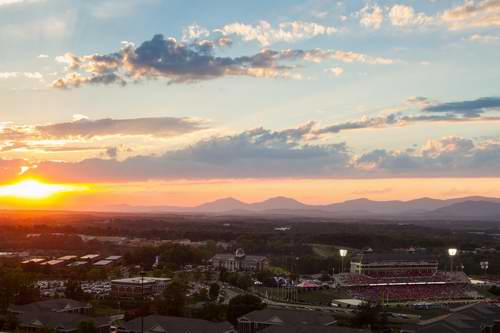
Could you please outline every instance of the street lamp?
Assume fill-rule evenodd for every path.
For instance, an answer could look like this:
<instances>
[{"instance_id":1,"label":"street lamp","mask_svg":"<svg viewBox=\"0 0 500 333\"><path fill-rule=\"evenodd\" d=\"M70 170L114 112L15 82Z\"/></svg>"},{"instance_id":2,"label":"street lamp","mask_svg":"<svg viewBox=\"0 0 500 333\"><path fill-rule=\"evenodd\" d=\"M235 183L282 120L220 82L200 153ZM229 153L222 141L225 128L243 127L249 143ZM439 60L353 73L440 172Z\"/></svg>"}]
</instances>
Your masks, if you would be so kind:
<instances>
[{"instance_id":1,"label":"street lamp","mask_svg":"<svg viewBox=\"0 0 500 333\"><path fill-rule=\"evenodd\" d=\"M481 261L480 264L481 269L484 271L484 275L486 275L486 272L489 267L489 262L487 261Z\"/></svg>"},{"instance_id":2,"label":"street lamp","mask_svg":"<svg viewBox=\"0 0 500 333\"><path fill-rule=\"evenodd\" d=\"M344 271L344 258L347 254L348 251L345 249L340 249L339 252L341 259L341 273L345 272Z\"/></svg>"},{"instance_id":3,"label":"street lamp","mask_svg":"<svg viewBox=\"0 0 500 333\"><path fill-rule=\"evenodd\" d=\"M457 254L458 250L455 248L449 248L448 251L448 253L450 257L450 272L454 271L453 270L453 259L456 254Z\"/></svg>"}]
</instances>

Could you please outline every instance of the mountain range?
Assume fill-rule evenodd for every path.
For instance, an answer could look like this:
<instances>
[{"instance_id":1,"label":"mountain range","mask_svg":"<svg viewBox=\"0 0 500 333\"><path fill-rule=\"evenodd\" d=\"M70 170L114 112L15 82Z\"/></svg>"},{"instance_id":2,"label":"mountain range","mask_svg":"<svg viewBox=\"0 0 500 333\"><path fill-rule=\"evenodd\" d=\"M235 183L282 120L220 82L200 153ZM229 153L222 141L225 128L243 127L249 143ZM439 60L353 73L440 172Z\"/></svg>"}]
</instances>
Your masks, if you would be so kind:
<instances>
[{"instance_id":1,"label":"mountain range","mask_svg":"<svg viewBox=\"0 0 500 333\"><path fill-rule=\"evenodd\" d=\"M408 201L393 200L389 201L376 201L364 198L323 205L308 205L287 197L275 197L260 202L248 203L232 198L224 198L192 207L168 206L138 206L124 205L108 206L103 209L109 211L139 213L176 213L215 214L240 215L285 215L323 217L341 217L406 218L423 219L473 219L500 220L500 198L472 196L450 199L421 198Z\"/></svg>"}]
</instances>

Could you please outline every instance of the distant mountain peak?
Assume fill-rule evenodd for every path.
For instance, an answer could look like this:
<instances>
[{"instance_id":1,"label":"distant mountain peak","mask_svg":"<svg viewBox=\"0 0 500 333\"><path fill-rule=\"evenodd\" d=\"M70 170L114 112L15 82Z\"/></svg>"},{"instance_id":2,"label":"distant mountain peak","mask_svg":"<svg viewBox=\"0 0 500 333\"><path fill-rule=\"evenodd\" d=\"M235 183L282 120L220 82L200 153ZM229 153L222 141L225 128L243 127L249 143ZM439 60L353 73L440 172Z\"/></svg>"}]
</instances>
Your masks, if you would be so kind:
<instances>
[{"instance_id":1,"label":"distant mountain peak","mask_svg":"<svg viewBox=\"0 0 500 333\"><path fill-rule=\"evenodd\" d=\"M426 197L405 201L396 200L388 201L377 201L366 198L362 198L326 205L307 205L293 198L282 196L275 196L259 202L247 203L232 197L225 197L193 207L157 206L140 206L118 205L108 208L107 210L135 212L173 212L196 213L213 213L218 214L229 213L246 215L247 214L282 214L304 216L321 216L332 217L336 216L349 217L373 217L382 218L386 217L417 218L424 218L431 217L446 218L461 217L468 218L483 217L500 219L500 198L492 198L476 196L448 199L435 199Z\"/></svg>"}]
</instances>

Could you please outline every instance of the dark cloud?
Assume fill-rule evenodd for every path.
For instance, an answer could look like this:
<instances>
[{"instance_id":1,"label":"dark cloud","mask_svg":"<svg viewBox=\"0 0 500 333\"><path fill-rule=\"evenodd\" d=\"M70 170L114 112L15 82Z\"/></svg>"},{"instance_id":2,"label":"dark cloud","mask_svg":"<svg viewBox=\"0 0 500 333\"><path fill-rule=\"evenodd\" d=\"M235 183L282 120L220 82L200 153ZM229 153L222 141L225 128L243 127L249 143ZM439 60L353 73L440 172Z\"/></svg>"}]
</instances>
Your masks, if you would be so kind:
<instances>
[{"instance_id":1,"label":"dark cloud","mask_svg":"<svg viewBox=\"0 0 500 333\"><path fill-rule=\"evenodd\" d=\"M447 137L437 140L429 140L424 146L417 150L411 149L404 151L391 151L380 149L362 155L356 160L356 164L359 169L368 171L368 174L392 177L404 176L415 177L496 177L500 175L500 142L495 141L475 142L469 139L454 137Z\"/></svg>"},{"instance_id":2,"label":"dark cloud","mask_svg":"<svg viewBox=\"0 0 500 333\"><path fill-rule=\"evenodd\" d=\"M168 152L159 156L137 156L122 161L98 159L89 159L77 163L51 162L40 163L37 169L31 172L66 181L88 181L166 179L191 178L229 178L308 177L334 175L344 170L349 163L350 155L345 144L315 145L302 145L292 140L287 135L262 129L257 129L232 136L217 137L201 141L184 149Z\"/></svg>"},{"instance_id":3,"label":"dark cloud","mask_svg":"<svg viewBox=\"0 0 500 333\"><path fill-rule=\"evenodd\" d=\"M359 155L354 154L345 143L323 145L319 144L305 144L295 140L295 133L275 132L263 129L256 129L231 136L217 137L201 141L186 148L167 152L162 155L138 156L119 161L114 159L89 159L78 162L40 162L38 167L28 172L33 175L40 175L61 181L136 181L160 179L256 178L296 177L313 178L341 178L352 177L369 178L392 177L500 177L500 142L496 141L475 142L469 139L449 137L438 140L431 140L421 147L413 147L404 151L378 149Z\"/></svg>"},{"instance_id":4,"label":"dark cloud","mask_svg":"<svg viewBox=\"0 0 500 333\"><path fill-rule=\"evenodd\" d=\"M71 54L66 54L62 60L68 64L69 74L64 78L54 81L53 86L59 88L79 87L84 84L103 84L118 83L123 85L127 81L137 81L145 79L165 78L169 83L192 82L203 80L208 80L224 76L236 76L273 77L284 75L289 71L291 67L279 65L275 62L280 59L277 53L264 51L252 56L234 57L219 57L214 54L214 48L220 41L209 41L205 40L186 43L179 42L173 38L166 38L159 34L144 42L137 48L129 43L118 52L106 55L92 55L79 57Z\"/></svg>"},{"instance_id":5,"label":"dark cloud","mask_svg":"<svg viewBox=\"0 0 500 333\"><path fill-rule=\"evenodd\" d=\"M411 115L406 115L402 113L392 113L385 116L369 117L364 117L359 120L340 123L328 126L318 129L311 129L311 134L315 135L332 134L339 133L343 131L376 128L382 128L399 126L399 127L411 125L417 123L422 123L457 122L455 123L464 122L491 121L496 122L500 121L500 117L480 117L480 114L476 117L466 117L451 113L440 115L419 114Z\"/></svg>"},{"instance_id":6,"label":"dark cloud","mask_svg":"<svg viewBox=\"0 0 500 333\"><path fill-rule=\"evenodd\" d=\"M116 158L118 155L118 148L116 147L110 147L106 149L105 153L107 157L112 158Z\"/></svg>"},{"instance_id":7,"label":"dark cloud","mask_svg":"<svg viewBox=\"0 0 500 333\"><path fill-rule=\"evenodd\" d=\"M201 121L188 118L157 117L155 118L107 119L92 120L84 118L73 122L59 123L35 127L36 132L43 137L61 138L78 137L82 137L89 138L97 136L118 135L148 135L158 137L172 137L200 130L205 127L205 123Z\"/></svg>"},{"instance_id":8,"label":"dark cloud","mask_svg":"<svg viewBox=\"0 0 500 333\"><path fill-rule=\"evenodd\" d=\"M88 84L117 84L124 85L128 82L137 82L142 80L163 78L169 83L193 82L214 79L227 76L242 76L276 78L283 78L298 77L298 74L292 72L294 66L286 62L302 61L319 62L326 60L336 60L346 62L357 62L371 64L393 64L393 60L347 51L338 51L316 49L308 50L286 50L278 51L266 49L250 56L228 57L219 57L215 53L217 47L230 45L230 41L226 38L211 40L197 40L186 42L179 42L174 38L165 38L159 33L150 40L143 42L138 48L131 44L127 44L117 52L105 55L98 54L79 56L68 54L62 57L57 57L58 61L67 64L67 77L57 79L52 85L57 88L67 88L78 87Z\"/></svg>"},{"instance_id":9,"label":"dark cloud","mask_svg":"<svg viewBox=\"0 0 500 333\"><path fill-rule=\"evenodd\" d=\"M496 97L485 97L474 100L470 100L444 103L431 105L424 108L421 110L428 112L439 112L456 113L468 117L479 117L482 113L493 110L500 110L500 98Z\"/></svg>"}]
</instances>

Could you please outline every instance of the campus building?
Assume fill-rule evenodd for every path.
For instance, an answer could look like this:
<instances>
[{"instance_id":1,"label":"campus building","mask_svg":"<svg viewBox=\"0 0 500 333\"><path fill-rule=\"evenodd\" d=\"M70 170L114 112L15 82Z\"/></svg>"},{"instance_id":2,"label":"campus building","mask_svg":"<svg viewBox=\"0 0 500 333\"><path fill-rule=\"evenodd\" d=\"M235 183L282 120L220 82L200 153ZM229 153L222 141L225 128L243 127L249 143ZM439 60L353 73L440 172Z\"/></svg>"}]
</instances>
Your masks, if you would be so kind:
<instances>
[{"instance_id":1,"label":"campus building","mask_svg":"<svg viewBox=\"0 0 500 333\"><path fill-rule=\"evenodd\" d=\"M111 294L113 298L128 299L140 299L142 296L147 297L153 296L161 294L171 280L170 278L140 277L135 277L133 278L128 278L113 280L111 282Z\"/></svg>"},{"instance_id":2,"label":"campus building","mask_svg":"<svg viewBox=\"0 0 500 333\"><path fill-rule=\"evenodd\" d=\"M210 261L213 268L220 269L224 269L231 272L238 271L261 271L266 269L269 263L268 258L263 256L246 255L243 249L237 249L234 254L227 253L225 254L216 254Z\"/></svg>"}]
</instances>

